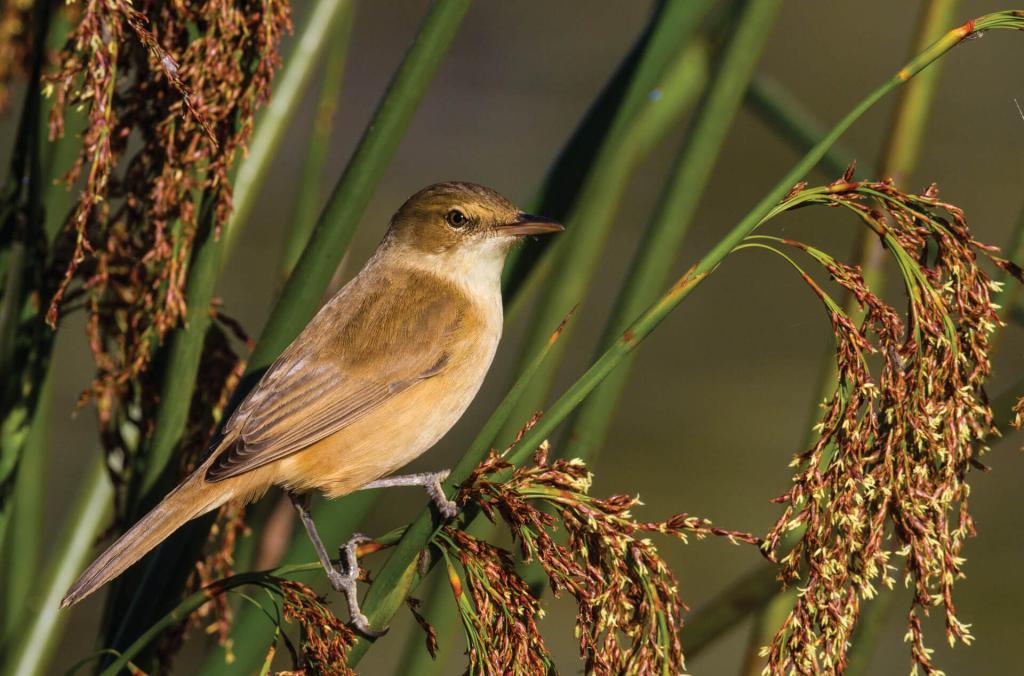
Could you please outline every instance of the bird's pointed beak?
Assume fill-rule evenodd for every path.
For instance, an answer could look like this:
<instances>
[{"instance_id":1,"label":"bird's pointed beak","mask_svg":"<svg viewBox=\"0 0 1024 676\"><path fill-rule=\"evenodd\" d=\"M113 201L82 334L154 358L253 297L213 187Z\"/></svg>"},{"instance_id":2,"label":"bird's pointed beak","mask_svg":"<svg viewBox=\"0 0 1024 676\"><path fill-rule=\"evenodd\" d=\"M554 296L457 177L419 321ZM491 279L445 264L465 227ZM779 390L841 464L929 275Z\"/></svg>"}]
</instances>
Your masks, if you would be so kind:
<instances>
[{"instance_id":1,"label":"bird's pointed beak","mask_svg":"<svg viewBox=\"0 0 1024 676\"><path fill-rule=\"evenodd\" d=\"M548 218L521 213L516 221L508 224L497 226L497 230L504 234L526 236L553 233L562 231L566 228L558 222Z\"/></svg>"}]
</instances>

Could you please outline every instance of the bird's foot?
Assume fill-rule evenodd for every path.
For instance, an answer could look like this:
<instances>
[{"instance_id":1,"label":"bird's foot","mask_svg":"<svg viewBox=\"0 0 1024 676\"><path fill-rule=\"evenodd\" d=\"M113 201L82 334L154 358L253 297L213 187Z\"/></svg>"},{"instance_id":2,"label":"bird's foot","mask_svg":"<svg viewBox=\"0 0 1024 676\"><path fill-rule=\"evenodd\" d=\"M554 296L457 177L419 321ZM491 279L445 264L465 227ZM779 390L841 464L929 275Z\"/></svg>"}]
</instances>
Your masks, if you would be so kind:
<instances>
[{"instance_id":1,"label":"bird's foot","mask_svg":"<svg viewBox=\"0 0 1024 676\"><path fill-rule=\"evenodd\" d=\"M442 515L447 519L452 519L461 511L454 501L447 499L441 484L451 474L449 469L436 472L431 472L387 477L373 481L363 486L362 489L383 488L401 486L422 486L426 491Z\"/></svg>"},{"instance_id":2,"label":"bird's foot","mask_svg":"<svg viewBox=\"0 0 1024 676\"><path fill-rule=\"evenodd\" d=\"M449 520L453 519L459 514L460 509L456 502L447 498L442 487L442 482L450 475L450 470L442 470L442 471L431 473L431 481L425 487L428 494L442 515Z\"/></svg>"},{"instance_id":3,"label":"bird's foot","mask_svg":"<svg viewBox=\"0 0 1024 676\"><path fill-rule=\"evenodd\" d=\"M358 597L357 584L360 572L357 553L358 546L373 539L363 534L355 533L340 549L339 553L345 569L343 572L333 565L326 572L331 585L336 591L344 594L353 626L362 634L371 638L377 638L387 633L388 629L376 630L371 627L368 618L361 612Z\"/></svg>"}]
</instances>

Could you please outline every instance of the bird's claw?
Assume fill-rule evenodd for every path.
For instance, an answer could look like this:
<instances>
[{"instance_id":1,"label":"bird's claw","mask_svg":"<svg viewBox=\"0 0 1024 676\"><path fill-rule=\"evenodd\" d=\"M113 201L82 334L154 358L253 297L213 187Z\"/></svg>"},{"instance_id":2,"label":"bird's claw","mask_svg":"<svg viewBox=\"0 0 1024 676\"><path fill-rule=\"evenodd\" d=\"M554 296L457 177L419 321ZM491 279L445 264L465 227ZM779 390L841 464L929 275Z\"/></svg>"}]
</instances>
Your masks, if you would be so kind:
<instances>
[{"instance_id":1,"label":"bird's claw","mask_svg":"<svg viewBox=\"0 0 1024 676\"><path fill-rule=\"evenodd\" d=\"M355 533L340 549L341 560L339 564L345 567L345 572L340 571L332 565L328 575L329 580L333 588L344 595L347 602L352 625L355 629L368 638L377 638L387 633L387 627L377 631L371 627L368 618L361 612L358 599L357 584L360 572L356 548L360 545L373 539L363 534Z\"/></svg>"},{"instance_id":2,"label":"bird's claw","mask_svg":"<svg viewBox=\"0 0 1024 676\"><path fill-rule=\"evenodd\" d=\"M461 510L456 502L447 498L442 487L442 482L450 475L450 470L445 470L434 473L432 482L426 486L427 491L435 505L443 517L447 520L453 519L458 515Z\"/></svg>"},{"instance_id":3,"label":"bird's claw","mask_svg":"<svg viewBox=\"0 0 1024 676\"><path fill-rule=\"evenodd\" d=\"M357 613L352 616L351 620L352 624L357 631L368 638L378 638L383 636L388 633L390 627L385 627L380 630L373 629L370 625L367 617L361 613Z\"/></svg>"},{"instance_id":4,"label":"bird's claw","mask_svg":"<svg viewBox=\"0 0 1024 676\"><path fill-rule=\"evenodd\" d=\"M441 514L448 520L454 519L460 513L460 509L456 502L445 498L436 503Z\"/></svg>"}]
</instances>

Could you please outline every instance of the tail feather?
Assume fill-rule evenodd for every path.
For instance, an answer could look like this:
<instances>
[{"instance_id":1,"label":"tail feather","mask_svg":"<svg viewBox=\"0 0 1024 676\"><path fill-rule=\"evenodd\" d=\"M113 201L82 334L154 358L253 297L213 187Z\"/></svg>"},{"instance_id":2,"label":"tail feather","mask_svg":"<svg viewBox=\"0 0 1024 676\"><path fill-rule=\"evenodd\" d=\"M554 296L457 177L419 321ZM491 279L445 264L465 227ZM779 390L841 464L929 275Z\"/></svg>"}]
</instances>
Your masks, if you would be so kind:
<instances>
[{"instance_id":1,"label":"tail feather","mask_svg":"<svg viewBox=\"0 0 1024 676\"><path fill-rule=\"evenodd\" d=\"M77 603L103 585L118 576L168 537L184 523L213 509L228 501L232 496L225 491L203 491L203 479L198 471L172 492L109 547L85 570L71 587L61 602L60 607L64 608Z\"/></svg>"}]
</instances>

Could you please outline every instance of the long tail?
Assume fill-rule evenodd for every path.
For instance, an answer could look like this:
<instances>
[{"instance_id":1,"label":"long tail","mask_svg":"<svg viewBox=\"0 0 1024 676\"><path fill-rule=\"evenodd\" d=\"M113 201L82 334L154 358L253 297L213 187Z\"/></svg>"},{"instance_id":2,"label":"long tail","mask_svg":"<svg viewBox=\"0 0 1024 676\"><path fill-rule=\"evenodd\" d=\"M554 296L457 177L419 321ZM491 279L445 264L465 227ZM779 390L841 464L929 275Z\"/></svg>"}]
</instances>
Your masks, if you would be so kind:
<instances>
[{"instance_id":1,"label":"long tail","mask_svg":"<svg viewBox=\"0 0 1024 676\"><path fill-rule=\"evenodd\" d=\"M61 609L77 603L103 585L119 575L168 537L184 523L221 505L234 497L224 484L218 486L221 490L214 489L204 481L201 471L197 471L174 490L115 542L85 570L71 587L61 602Z\"/></svg>"}]
</instances>

